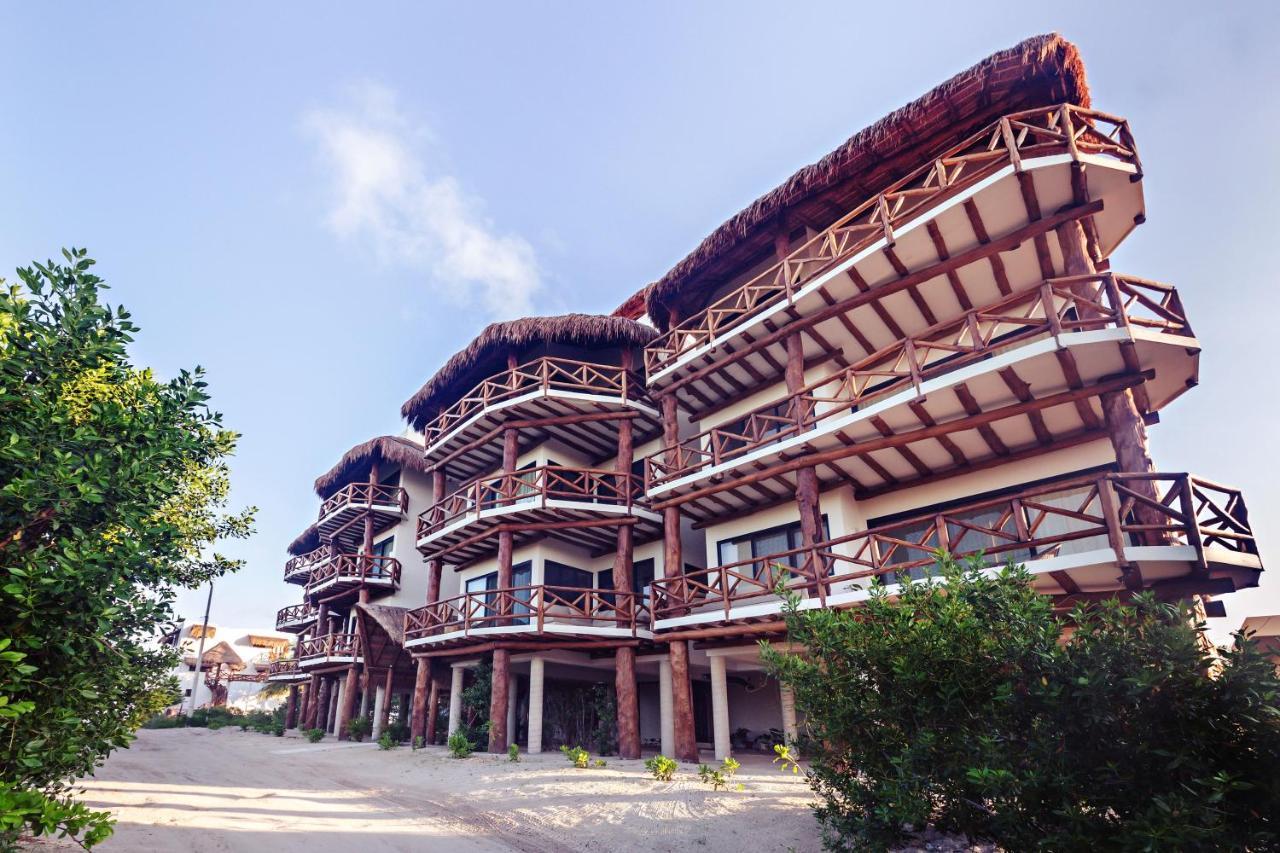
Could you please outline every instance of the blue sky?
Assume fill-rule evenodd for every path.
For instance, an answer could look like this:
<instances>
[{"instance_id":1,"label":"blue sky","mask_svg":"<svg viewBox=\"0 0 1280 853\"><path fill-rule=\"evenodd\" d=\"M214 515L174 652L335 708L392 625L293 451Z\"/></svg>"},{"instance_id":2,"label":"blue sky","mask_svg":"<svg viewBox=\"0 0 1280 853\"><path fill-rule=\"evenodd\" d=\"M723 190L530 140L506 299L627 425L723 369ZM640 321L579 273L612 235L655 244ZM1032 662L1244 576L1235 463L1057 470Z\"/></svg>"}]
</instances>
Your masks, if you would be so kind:
<instances>
[{"instance_id":1,"label":"blue sky","mask_svg":"<svg viewBox=\"0 0 1280 853\"><path fill-rule=\"evenodd\" d=\"M1273 442L1280 413L1275 346L1280 260L1280 64L1273 59L1280 18L1274 4L1056 4L1049 12L997 3L935 4L765 3L279 3L266 4L0 4L0 116L0 275L67 245L87 246L142 329L135 359L168 374L198 363L207 367L216 405L244 436L234 467L235 500L260 506L258 536L227 550L249 561L244 573L218 584L213 620L267 625L298 593L280 582L285 544L315 516L310 482L354 442L399 429L398 407L441 363L491 319L527 312L607 311L668 268L725 218L855 131L991 52L1038 32L1059 30L1081 47L1098 108L1130 118L1145 163L1148 219L1114 257L1115 269L1177 284L1202 343L1201 385L1168 409L1151 433L1156 464L1242 487L1272 571L1260 590L1228 597L1229 626L1250 613L1280 612L1280 486ZM180 599L186 614L198 618L202 592Z\"/></svg>"}]
</instances>

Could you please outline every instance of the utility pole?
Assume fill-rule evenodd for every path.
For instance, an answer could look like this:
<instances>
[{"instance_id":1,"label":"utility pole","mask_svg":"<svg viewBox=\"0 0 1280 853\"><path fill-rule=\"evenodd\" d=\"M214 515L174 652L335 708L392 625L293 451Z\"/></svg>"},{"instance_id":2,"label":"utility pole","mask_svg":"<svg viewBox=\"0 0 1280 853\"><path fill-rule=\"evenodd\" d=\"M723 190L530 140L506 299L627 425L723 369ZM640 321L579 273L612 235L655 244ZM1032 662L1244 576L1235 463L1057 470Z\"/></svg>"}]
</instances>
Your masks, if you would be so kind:
<instances>
[{"instance_id":1,"label":"utility pole","mask_svg":"<svg viewBox=\"0 0 1280 853\"><path fill-rule=\"evenodd\" d=\"M190 713L194 713L196 709L198 682L202 669L204 644L207 633L209 616L213 591L213 583L211 579L208 593L196 659L195 669L192 675L190 693L191 702Z\"/></svg>"}]
</instances>

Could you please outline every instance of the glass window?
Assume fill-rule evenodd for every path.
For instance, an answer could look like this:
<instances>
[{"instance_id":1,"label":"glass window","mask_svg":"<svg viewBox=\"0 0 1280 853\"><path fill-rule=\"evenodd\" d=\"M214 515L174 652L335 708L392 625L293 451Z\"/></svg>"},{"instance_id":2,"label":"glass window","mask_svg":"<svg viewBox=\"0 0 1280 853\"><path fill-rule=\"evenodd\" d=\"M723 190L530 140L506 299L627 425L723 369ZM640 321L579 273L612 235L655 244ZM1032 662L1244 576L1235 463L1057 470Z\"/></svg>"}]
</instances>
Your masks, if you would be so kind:
<instances>
[{"instance_id":1,"label":"glass window","mask_svg":"<svg viewBox=\"0 0 1280 853\"><path fill-rule=\"evenodd\" d=\"M553 561L547 560L544 564L544 583L549 586L555 586L579 589L590 589L595 587L593 573Z\"/></svg>"},{"instance_id":2,"label":"glass window","mask_svg":"<svg viewBox=\"0 0 1280 853\"><path fill-rule=\"evenodd\" d=\"M800 521L790 524L726 540L722 540L717 544L719 565L725 565L750 559L755 559L800 548L804 544ZM778 562L793 569L798 567L802 561L802 555L793 554L779 559ZM827 518L822 516L822 539L829 538ZM762 568L758 563L754 568L758 577Z\"/></svg>"},{"instance_id":3,"label":"glass window","mask_svg":"<svg viewBox=\"0 0 1280 853\"><path fill-rule=\"evenodd\" d=\"M392 536L374 545L371 552L372 556L387 557L393 556L394 548L394 543L395 537Z\"/></svg>"}]
</instances>

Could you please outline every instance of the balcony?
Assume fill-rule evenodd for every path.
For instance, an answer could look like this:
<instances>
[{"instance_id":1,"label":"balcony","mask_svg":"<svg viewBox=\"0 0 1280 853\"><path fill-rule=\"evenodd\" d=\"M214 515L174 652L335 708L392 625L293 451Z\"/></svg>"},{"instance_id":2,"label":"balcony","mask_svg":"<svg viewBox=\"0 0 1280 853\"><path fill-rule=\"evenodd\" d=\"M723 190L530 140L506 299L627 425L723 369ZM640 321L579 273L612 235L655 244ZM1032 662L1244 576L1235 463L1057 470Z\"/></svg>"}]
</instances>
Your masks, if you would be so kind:
<instances>
[{"instance_id":1,"label":"balcony","mask_svg":"<svg viewBox=\"0 0 1280 853\"><path fill-rule=\"evenodd\" d=\"M447 464L453 477L468 478L500 467L502 455L502 427L511 423L556 420L554 427L557 436L603 459L616 453L616 419L610 419L612 413L627 412L635 414L634 431L641 437L656 434L660 429L659 414L645 393L643 378L615 365L598 364L557 357L541 357L486 379L424 427L426 453L436 465ZM529 426L520 432L528 444L545 440L545 432ZM590 421L571 423L566 420L586 416Z\"/></svg>"},{"instance_id":2,"label":"balcony","mask_svg":"<svg viewBox=\"0 0 1280 853\"><path fill-rule=\"evenodd\" d=\"M292 633L300 632L316 620L318 613L317 608L310 603L302 603L281 608L277 613L276 626L277 631L286 631Z\"/></svg>"},{"instance_id":3,"label":"balcony","mask_svg":"<svg viewBox=\"0 0 1280 853\"><path fill-rule=\"evenodd\" d=\"M646 347L645 363L649 386L687 395L689 405L703 405L781 377L786 359L785 340L793 330L802 332L805 360L811 363L844 355L858 359L919 328L941 323L964 310L1031 287L1064 271L1051 230L1064 222L1080 220L1095 256L1106 257L1144 217L1140 162L1126 121L1100 112L1064 105L1007 115L863 203L771 265L691 317L686 318Z\"/></svg>"},{"instance_id":4,"label":"balcony","mask_svg":"<svg viewBox=\"0 0 1280 853\"><path fill-rule=\"evenodd\" d=\"M325 635L301 640L299 644L298 661L299 668L305 669L334 664L346 664L362 662L359 636L354 633L331 633Z\"/></svg>"},{"instance_id":5,"label":"balcony","mask_svg":"<svg viewBox=\"0 0 1280 853\"><path fill-rule=\"evenodd\" d=\"M395 590L400 583L401 565L398 559L385 556L358 554L338 554L313 571L305 592L310 597L323 592L332 594L365 587Z\"/></svg>"},{"instance_id":6,"label":"balcony","mask_svg":"<svg viewBox=\"0 0 1280 853\"><path fill-rule=\"evenodd\" d=\"M461 565L497 550L497 532L511 531L516 545L536 535L565 536L570 543L606 550L614 548L614 533L608 529L625 524L636 526L635 540L644 542L661 534L661 516L639 505L639 479L628 473L553 465L543 465L513 473L477 479L451 494L419 516L417 532L417 549L429 558L449 555L449 561Z\"/></svg>"},{"instance_id":7,"label":"balcony","mask_svg":"<svg viewBox=\"0 0 1280 853\"><path fill-rule=\"evenodd\" d=\"M1241 492L1190 475L1106 473L1046 484L820 542L814 549L797 549L653 581L650 606L656 630L777 618L782 608L776 590L780 584L800 595L802 608L855 606L867 598L869 585L877 581L891 587L908 578L923 578L934 562L933 552L942 547L962 558L981 554L989 565L1024 562L1041 592L1069 601L1124 591L1127 583L1176 595L1223 593L1255 585L1262 567Z\"/></svg>"},{"instance_id":8,"label":"balcony","mask_svg":"<svg viewBox=\"0 0 1280 853\"><path fill-rule=\"evenodd\" d=\"M294 556L285 563L284 578L286 582L305 585L309 582L312 572L332 558L333 552L331 546L327 544L306 553Z\"/></svg>"},{"instance_id":9,"label":"balcony","mask_svg":"<svg viewBox=\"0 0 1280 853\"><path fill-rule=\"evenodd\" d=\"M709 483L721 483L714 504L688 506L689 514L699 521L750 508L765 487L735 478L786 461L822 453L824 488L846 481L861 496L995 458L1098 436L1103 418L1096 398L1118 381L1132 388L1143 411L1158 411L1197 382L1199 350L1176 290L1168 285L1110 273L1048 280L1037 287L907 337L806 387L696 435L645 459L646 493L654 502L698 492Z\"/></svg>"},{"instance_id":10,"label":"balcony","mask_svg":"<svg viewBox=\"0 0 1280 853\"><path fill-rule=\"evenodd\" d=\"M471 592L409 611L405 623L406 648L427 646L446 647L503 639L612 638L649 638L647 605L638 594L592 589L537 585Z\"/></svg>"},{"instance_id":11,"label":"balcony","mask_svg":"<svg viewBox=\"0 0 1280 853\"><path fill-rule=\"evenodd\" d=\"M280 659L267 664L266 680L270 682L294 682L306 680L308 676L300 670L298 659Z\"/></svg>"},{"instance_id":12,"label":"balcony","mask_svg":"<svg viewBox=\"0 0 1280 853\"><path fill-rule=\"evenodd\" d=\"M326 499L321 506L317 523L318 534L324 539L336 541L345 547L352 548L363 540L364 530L360 523L368 517L372 519L375 535L398 523L406 517L408 503L407 492L399 486L377 485L365 482L349 483Z\"/></svg>"}]
</instances>

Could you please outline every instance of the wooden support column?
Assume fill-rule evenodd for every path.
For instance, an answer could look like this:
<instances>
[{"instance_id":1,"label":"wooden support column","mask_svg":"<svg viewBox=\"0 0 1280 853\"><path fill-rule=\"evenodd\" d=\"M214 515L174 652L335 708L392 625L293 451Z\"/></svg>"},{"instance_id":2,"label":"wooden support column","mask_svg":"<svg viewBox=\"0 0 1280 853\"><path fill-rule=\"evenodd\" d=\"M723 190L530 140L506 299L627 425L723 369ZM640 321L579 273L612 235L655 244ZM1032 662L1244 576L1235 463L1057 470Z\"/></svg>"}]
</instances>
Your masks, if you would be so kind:
<instances>
[{"instance_id":1,"label":"wooden support column","mask_svg":"<svg viewBox=\"0 0 1280 853\"><path fill-rule=\"evenodd\" d=\"M331 679L325 676L318 676L319 685L317 692L315 714L313 727L326 731L329 714L331 687Z\"/></svg>"},{"instance_id":2,"label":"wooden support column","mask_svg":"<svg viewBox=\"0 0 1280 853\"><path fill-rule=\"evenodd\" d=\"M440 599L440 592L443 564L443 560L438 557L428 561L427 604L436 604ZM432 470L431 479L432 501L437 504L445 497L447 473L443 467L439 467Z\"/></svg>"},{"instance_id":3,"label":"wooden support column","mask_svg":"<svg viewBox=\"0 0 1280 853\"><path fill-rule=\"evenodd\" d=\"M299 687L295 684L289 686L284 718L284 725L286 729L291 729L296 728L299 702Z\"/></svg>"},{"instance_id":4,"label":"wooden support column","mask_svg":"<svg viewBox=\"0 0 1280 853\"><path fill-rule=\"evenodd\" d=\"M357 664L352 663L347 669L342 695L342 701L338 713L336 733L339 740L348 740L348 735L346 728L348 722L355 717L357 693L359 686L359 668Z\"/></svg>"},{"instance_id":5,"label":"wooden support column","mask_svg":"<svg viewBox=\"0 0 1280 853\"><path fill-rule=\"evenodd\" d=\"M392 703L394 686L394 662L388 668L386 673L383 688L384 700L381 712L378 716L377 725L380 732L386 729L389 724L391 707Z\"/></svg>"},{"instance_id":6,"label":"wooden support column","mask_svg":"<svg viewBox=\"0 0 1280 853\"><path fill-rule=\"evenodd\" d=\"M489 713L489 752L504 753L508 747L507 712L510 666L510 653L505 649L495 649L492 656L491 699ZM512 586L513 534L510 530L504 529L499 532L497 559L497 588L508 589ZM502 474L508 478L515 473L518 453L518 429L506 429L504 435ZM504 614L508 608L508 602L504 601L500 606L500 612ZM509 368L514 369L515 355L509 355Z\"/></svg>"},{"instance_id":7,"label":"wooden support column","mask_svg":"<svg viewBox=\"0 0 1280 853\"><path fill-rule=\"evenodd\" d=\"M819 488L816 467L807 465L796 472L797 482L795 496L799 512L803 546L810 549L811 571L814 581L818 583L825 575L825 567L819 564L816 552L816 545L823 540ZM797 395L804 386L804 356L801 336L797 333L787 337L785 342L787 357L784 375L788 393L793 401L791 414L799 423L807 420L809 416L806 406Z\"/></svg>"},{"instance_id":8,"label":"wooden support column","mask_svg":"<svg viewBox=\"0 0 1280 853\"><path fill-rule=\"evenodd\" d=\"M427 705L425 725L424 744L430 744L435 742L437 734L437 719L439 707L440 694L439 685L435 679L431 677Z\"/></svg>"},{"instance_id":9,"label":"wooden support column","mask_svg":"<svg viewBox=\"0 0 1280 853\"><path fill-rule=\"evenodd\" d=\"M460 665L453 665L451 672L450 698L447 735L451 736L460 729L462 709L462 693L464 688L465 668Z\"/></svg>"},{"instance_id":10,"label":"wooden support column","mask_svg":"<svg viewBox=\"0 0 1280 853\"><path fill-rule=\"evenodd\" d=\"M638 759L640 755L639 709L636 676L636 651L634 646L623 646L615 651L615 680L619 757L626 759ZM620 620L620 627L628 627L634 624L636 604L633 577L633 530L629 524L617 527L613 575L617 603L627 606L627 621ZM629 481L634 455L632 420L622 420L618 426L618 452L614 467L620 483ZM632 369L631 352L628 348L623 354L622 368L628 372Z\"/></svg>"},{"instance_id":11,"label":"wooden support column","mask_svg":"<svg viewBox=\"0 0 1280 853\"><path fill-rule=\"evenodd\" d=\"M305 695L305 709L302 722L302 728L316 728L317 717L319 705L318 697L320 686L320 677L314 674L310 676Z\"/></svg>"},{"instance_id":12,"label":"wooden support column","mask_svg":"<svg viewBox=\"0 0 1280 853\"><path fill-rule=\"evenodd\" d=\"M689 669L689 652L687 642L680 640L669 643L675 759L696 763L699 759L695 735L692 694ZM681 531L681 515L677 505L663 509L664 527L664 577L677 578L683 576L683 565ZM662 411L664 446L674 454L679 443L677 399L669 394L661 399ZM685 599L685 592L681 587L680 598Z\"/></svg>"},{"instance_id":13,"label":"wooden support column","mask_svg":"<svg viewBox=\"0 0 1280 853\"><path fill-rule=\"evenodd\" d=\"M413 694L413 701L411 719L411 743L416 745L418 737L424 737L424 743L428 743L432 740L427 734L427 726L426 709L428 685L431 681L431 658L417 658L416 663L415 682Z\"/></svg>"}]
</instances>

